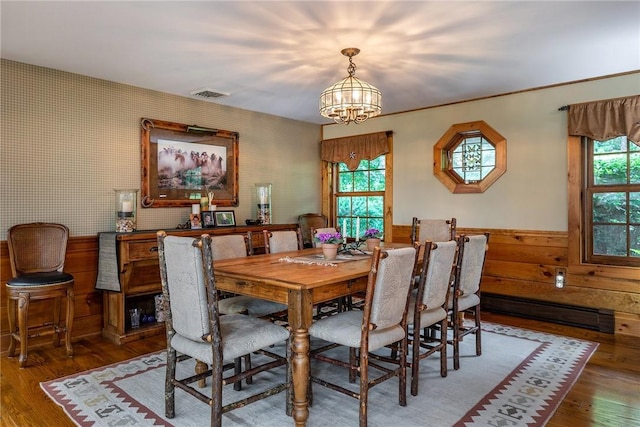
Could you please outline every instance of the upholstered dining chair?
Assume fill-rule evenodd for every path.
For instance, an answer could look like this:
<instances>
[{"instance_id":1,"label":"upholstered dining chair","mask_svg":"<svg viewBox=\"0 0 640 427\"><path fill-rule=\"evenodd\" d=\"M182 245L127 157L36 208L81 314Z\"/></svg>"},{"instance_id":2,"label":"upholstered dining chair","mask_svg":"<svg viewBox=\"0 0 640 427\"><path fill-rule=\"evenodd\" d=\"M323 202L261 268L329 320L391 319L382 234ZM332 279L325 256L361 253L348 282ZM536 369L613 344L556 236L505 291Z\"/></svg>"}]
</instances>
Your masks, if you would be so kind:
<instances>
[{"instance_id":1,"label":"upholstered dining chair","mask_svg":"<svg viewBox=\"0 0 640 427\"><path fill-rule=\"evenodd\" d=\"M273 231L263 230L264 236L265 252L268 254L273 253L277 253L300 250L304 248L300 227L295 230L279 231Z\"/></svg>"},{"instance_id":2,"label":"upholstered dining chair","mask_svg":"<svg viewBox=\"0 0 640 427\"><path fill-rule=\"evenodd\" d=\"M283 311L287 309L286 305L253 297L241 295L234 295L219 300L218 307L220 314L233 314L242 313L260 317L269 315ZM236 234L215 236L211 236L212 248L213 257L214 261L233 258L245 257L252 254L252 240L251 231L246 234Z\"/></svg>"},{"instance_id":3,"label":"upholstered dining chair","mask_svg":"<svg viewBox=\"0 0 640 427\"><path fill-rule=\"evenodd\" d=\"M16 343L20 344L19 366L23 368L27 366L28 356L28 341L30 337L53 335L53 343L56 347L60 345L60 335L64 334L67 355L72 358L73 354L71 335L74 317L74 276L63 271L65 262L69 230L65 225L39 222L12 226L8 231L7 240L12 276L6 283L9 338L8 356L13 357L15 353ZM28 316L31 301L53 300L53 320L39 325L30 325ZM65 325L61 323L60 313L62 298L66 298Z\"/></svg>"},{"instance_id":4,"label":"upholstered dining chair","mask_svg":"<svg viewBox=\"0 0 640 427\"><path fill-rule=\"evenodd\" d=\"M409 341L412 345L411 364L411 394L417 397L419 385L419 370L420 360L428 357L437 352L440 354L440 376L447 377L447 360L448 306L451 284L454 277L458 250L458 241L440 242L436 243L426 240L423 246L424 250L418 286L412 293L408 309L407 322L412 328L408 331Z\"/></svg>"},{"instance_id":5,"label":"upholstered dining chair","mask_svg":"<svg viewBox=\"0 0 640 427\"><path fill-rule=\"evenodd\" d=\"M370 388L388 379L397 377L399 381L399 405L406 406L407 309L410 291L412 287L412 275L417 257L415 246L384 251L377 247L374 251L367 286L363 310L352 310L339 313L316 321L309 328L310 336L331 343L310 352L310 356L314 359L349 368L349 382L355 382L357 372L360 378L359 389L357 393L339 384L332 383L313 375L310 381L358 399L360 403L359 424L363 427L367 425L368 394ZM399 363L395 366L383 365L373 360L396 362L372 352L387 346L394 346L399 356ZM349 350L349 361L338 360L322 353L337 346L346 346ZM370 368L380 371L381 375L371 379L369 373Z\"/></svg>"},{"instance_id":6,"label":"upholstered dining chair","mask_svg":"<svg viewBox=\"0 0 640 427\"><path fill-rule=\"evenodd\" d=\"M175 387L211 406L211 426L222 426L222 414L288 389L288 380L251 396L231 403L222 405L223 385L237 383L246 378L286 364L286 358L263 349L282 343L288 348L289 330L263 319L241 314L219 315L211 240L210 235L203 234L198 240L190 237L170 236L160 230L157 234L163 296L167 305L166 320L167 354L165 389L165 416L170 419L175 417ZM206 363L208 370L179 380L176 376L177 363L185 358L193 358ZM272 360L242 371L236 371L225 378L223 372L234 367L240 358L255 352L259 352ZM212 376L211 397L190 385L208 376Z\"/></svg>"},{"instance_id":7,"label":"upholstered dining chair","mask_svg":"<svg viewBox=\"0 0 640 427\"><path fill-rule=\"evenodd\" d=\"M418 219L417 217L413 217L412 223L411 238L412 243L417 242L423 242L427 240L434 242L447 241L455 239L456 233L457 221L455 217L446 220L444 219Z\"/></svg>"},{"instance_id":8,"label":"upholstered dining chair","mask_svg":"<svg viewBox=\"0 0 640 427\"><path fill-rule=\"evenodd\" d=\"M321 247L321 242L317 242L315 241L315 237L319 234L333 233L337 233L337 229L333 227L326 227L324 228L312 228L311 233L312 235L313 247Z\"/></svg>"},{"instance_id":9,"label":"upholstered dining chair","mask_svg":"<svg viewBox=\"0 0 640 427\"><path fill-rule=\"evenodd\" d=\"M475 335L476 355L480 356L482 351L481 342L481 324L480 303L481 281L488 247L489 233L478 235L460 235L459 250L453 289L448 305L450 320L453 330L454 369L459 369L460 363L460 355L459 344L465 336L471 334ZM473 314L473 326L468 326L464 321L464 313Z\"/></svg>"},{"instance_id":10,"label":"upholstered dining chair","mask_svg":"<svg viewBox=\"0 0 640 427\"><path fill-rule=\"evenodd\" d=\"M307 213L298 216L298 224L301 230L303 241L303 246L309 248L314 247L313 242L313 236L311 230L314 228L320 228L327 227L328 223L328 219L325 215L317 213Z\"/></svg>"}]
</instances>

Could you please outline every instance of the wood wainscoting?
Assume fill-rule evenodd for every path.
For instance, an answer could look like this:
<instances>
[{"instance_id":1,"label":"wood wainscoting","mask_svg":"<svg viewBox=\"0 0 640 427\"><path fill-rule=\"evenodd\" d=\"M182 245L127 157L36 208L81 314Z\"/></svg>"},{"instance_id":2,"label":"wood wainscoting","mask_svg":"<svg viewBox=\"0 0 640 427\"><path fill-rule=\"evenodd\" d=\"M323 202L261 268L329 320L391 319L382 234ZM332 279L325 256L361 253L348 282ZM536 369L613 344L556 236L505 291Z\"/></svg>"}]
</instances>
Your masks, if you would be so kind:
<instances>
[{"instance_id":1,"label":"wood wainscoting","mask_svg":"<svg viewBox=\"0 0 640 427\"><path fill-rule=\"evenodd\" d=\"M598 266L581 266L575 269L568 265L568 234L564 232L468 228L457 227L458 234L471 234L490 233L489 245L482 283L483 303L487 301L486 308L495 311L555 322L569 324L599 330L640 337L640 268L617 268L614 274L607 274ZM410 242L410 225L399 225L393 228L394 242ZM555 275L558 268L567 270L564 289L555 288ZM616 318L612 329L612 314Z\"/></svg>"}]
</instances>

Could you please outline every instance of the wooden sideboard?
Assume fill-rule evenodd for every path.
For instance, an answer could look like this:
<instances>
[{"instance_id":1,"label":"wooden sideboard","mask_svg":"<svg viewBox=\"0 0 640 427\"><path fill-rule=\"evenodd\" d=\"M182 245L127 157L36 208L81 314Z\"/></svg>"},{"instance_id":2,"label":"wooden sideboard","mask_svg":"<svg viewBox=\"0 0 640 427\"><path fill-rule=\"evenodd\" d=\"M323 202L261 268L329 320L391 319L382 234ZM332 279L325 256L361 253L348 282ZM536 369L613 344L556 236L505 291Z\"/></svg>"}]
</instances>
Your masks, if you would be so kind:
<instances>
[{"instance_id":1,"label":"wooden sideboard","mask_svg":"<svg viewBox=\"0 0 640 427\"><path fill-rule=\"evenodd\" d=\"M111 286L115 286L114 290L103 290L103 313L104 317L102 335L116 344L120 344L150 336L161 334L165 331L163 322L151 322L143 323L137 328L132 328L128 309L139 308L145 315L155 315L154 297L162 293L158 259L156 230L127 233L100 233L99 264L107 265L107 260L113 263L113 276ZM277 224L270 225L225 227L190 230L177 229L164 231L171 235L198 237L205 233L213 235L240 234L252 233L252 244L256 253L264 252L263 230L277 231L284 230L296 230L298 224ZM105 238L105 242L100 241Z\"/></svg>"}]
</instances>

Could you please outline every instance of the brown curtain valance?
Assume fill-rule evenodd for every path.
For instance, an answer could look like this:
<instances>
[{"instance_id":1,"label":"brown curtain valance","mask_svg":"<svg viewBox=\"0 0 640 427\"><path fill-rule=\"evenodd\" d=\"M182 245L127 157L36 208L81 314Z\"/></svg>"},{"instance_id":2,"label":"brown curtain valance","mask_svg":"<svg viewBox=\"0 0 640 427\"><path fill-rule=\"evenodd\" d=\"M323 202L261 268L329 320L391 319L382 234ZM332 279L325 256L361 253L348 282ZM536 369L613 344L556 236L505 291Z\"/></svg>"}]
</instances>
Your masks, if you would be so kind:
<instances>
[{"instance_id":1,"label":"brown curtain valance","mask_svg":"<svg viewBox=\"0 0 640 427\"><path fill-rule=\"evenodd\" d=\"M636 143L640 143L640 95L634 96L570 105L568 115L568 125L569 135L584 136L598 140L605 140L624 135Z\"/></svg>"},{"instance_id":2,"label":"brown curtain valance","mask_svg":"<svg viewBox=\"0 0 640 427\"><path fill-rule=\"evenodd\" d=\"M356 170L361 160L372 160L390 151L387 136L387 132L376 133L331 139L321 141L321 159L328 162L336 163L341 162L345 163L350 170Z\"/></svg>"}]
</instances>

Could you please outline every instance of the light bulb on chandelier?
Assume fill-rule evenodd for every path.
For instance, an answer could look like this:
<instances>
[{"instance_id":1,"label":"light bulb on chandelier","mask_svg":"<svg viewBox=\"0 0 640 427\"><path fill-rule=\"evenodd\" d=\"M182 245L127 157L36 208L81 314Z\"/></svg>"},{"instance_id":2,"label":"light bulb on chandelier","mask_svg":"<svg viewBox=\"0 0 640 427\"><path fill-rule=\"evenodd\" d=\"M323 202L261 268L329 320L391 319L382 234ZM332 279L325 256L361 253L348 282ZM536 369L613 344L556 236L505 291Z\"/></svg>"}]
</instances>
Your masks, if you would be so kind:
<instances>
[{"instance_id":1,"label":"light bulb on chandelier","mask_svg":"<svg viewBox=\"0 0 640 427\"><path fill-rule=\"evenodd\" d=\"M352 58L361 51L357 48L345 48L340 52L349 58L348 75L347 77L324 90L320 97L320 114L325 117L333 119L336 123L349 124L350 122L361 123L369 118L374 117L380 114L382 109L381 92L375 87L355 77L356 66Z\"/></svg>"}]
</instances>

